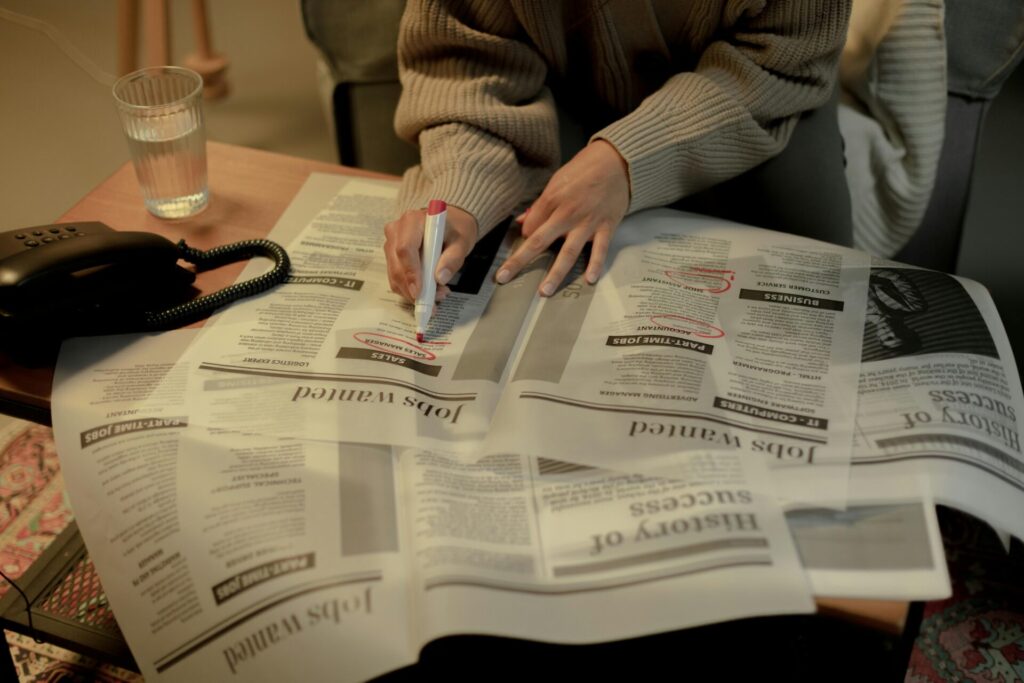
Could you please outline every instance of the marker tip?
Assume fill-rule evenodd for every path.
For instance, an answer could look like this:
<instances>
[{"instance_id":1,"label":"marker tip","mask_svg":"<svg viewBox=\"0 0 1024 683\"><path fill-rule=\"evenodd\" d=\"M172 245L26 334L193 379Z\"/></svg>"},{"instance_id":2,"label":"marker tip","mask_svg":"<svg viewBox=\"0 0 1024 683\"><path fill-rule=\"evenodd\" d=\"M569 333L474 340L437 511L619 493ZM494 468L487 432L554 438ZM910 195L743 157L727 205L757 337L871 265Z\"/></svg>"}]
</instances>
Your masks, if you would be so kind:
<instances>
[{"instance_id":1,"label":"marker tip","mask_svg":"<svg viewBox=\"0 0 1024 683\"><path fill-rule=\"evenodd\" d=\"M421 342L420 343L424 342L424 334L422 333L417 333L416 336L417 342Z\"/></svg>"}]
</instances>

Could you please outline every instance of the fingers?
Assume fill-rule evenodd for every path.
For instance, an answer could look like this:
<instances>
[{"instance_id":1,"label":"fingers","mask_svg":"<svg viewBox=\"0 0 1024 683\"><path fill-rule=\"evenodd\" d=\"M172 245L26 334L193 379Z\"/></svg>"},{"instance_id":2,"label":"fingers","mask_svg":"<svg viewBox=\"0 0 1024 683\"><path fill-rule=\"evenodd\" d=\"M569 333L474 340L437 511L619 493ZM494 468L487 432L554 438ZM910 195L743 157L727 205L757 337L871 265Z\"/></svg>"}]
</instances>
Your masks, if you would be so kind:
<instances>
[{"instance_id":1,"label":"fingers","mask_svg":"<svg viewBox=\"0 0 1024 683\"><path fill-rule=\"evenodd\" d=\"M471 250L474 243L472 240L460 235L450 241L446 241L434 273L435 278L439 285L446 285L451 279L453 275L461 269L466 257Z\"/></svg>"},{"instance_id":2,"label":"fingers","mask_svg":"<svg viewBox=\"0 0 1024 683\"><path fill-rule=\"evenodd\" d=\"M499 269L495 279L500 285L508 282L559 238L564 238L562 246L538 289L540 296L551 296L569 273L594 233L590 218L566 207L553 208L555 203L542 196L525 212L520 215L524 240Z\"/></svg>"},{"instance_id":3,"label":"fingers","mask_svg":"<svg viewBox=\"0 0 1024 683\"><path fill-rule=\"evenodd\" d=\"M614 228L607 223L599 227L593 237L590 254L586 271L584 276L587 283L592 285L596 283L603 273L604 264L608 253L612 232Z\"/></svg>"},{"instance_id":4,"label":"fingers","mask_svg":"<svg viewBox=\"0 0 1024 683\"><path fill-rule=\"evenodd\" d=\"M613 145L599 138L589 144L554 174L530 209L517 217L525 240L497 271L496 280L502 284L508 282L557 239L564 238L564 242L553 264L539 287L541 295L550 296L567 275L588 241L593 241L592 253L585 274L586 281L592 285L600 278L608 252L611 236L626 213L630 200L629 170L626 162Z\"/></svg>"},{"instance_id":5,"label":"fingers","mask_svg":"<svg viewBox=\"0 0 1024 683\"><path fill-rule=\"evenodd\" d=\"M508 259L500 266L496 275L496 280L500 285L508 282L514 277L538 255L544 251L554 241L554 237L548 238L542 233L537 232L525 239Z\"/></svg>"},{"instance_id":6,"label":"fingers","mask_svg":"<svg viewBox=\"0 0 1024 683\"><path fill-rule=\"evenodd\" d=\"M587 243L592 242L584 278L587 283L593 285L601 278L608 253L611 239L616 226L606 220L594 229L585 223L566 232L563 243L553 263L538 289L540 296L551 296L567 276L586 247ZM495 280L500 284L504 284L513 278L539 254L550 246L559 235L560 231L556 228L543 226L535 230L506 261L499 269Z\"/></svg>"},{"instance_id":7,"label":"fingers","mask_svg":"<svg viewBox=\"0 0 1024 683\"><path fill-rule=\"evenodd\" d=\"M477 236L477 223L475 218L467 212L457 207L449 206L443 251L434 272L435 281L443 287L450 281L453 275L461 269L467 256L475 245Z\"/></svg>"},{"instance_id":8,"label":"fingers","mask_svg":"<svg viewBox=\"0 0 1024 683\"><path fill-rule=\"evenodd\" d=\"M389 284L392 291L409 301L414 300L420 291L420 250L422 243L425 210L413 210L405 213L396 220L385 225L385 239L384 248Z\"/></svg>"},{"instance_id":9,"label":"fingers","mask_svg":"<svg viewBox=\"0 0 1024 683\"><path fill-rule=\"evenodd\" d=\"M384 249L389 285L392 291L409 301L414 301L423 286L421 272L421 250L426 212L422 210L412 210L406 212L396 220L386 224L384 229L385 237ZM461 267L476 241L477 226L476 221L469 213L449 205L444 247L434 274L436 281L441 285L446 285L451 278Z\"/></svg>"},{"instance_id":10,"label":"fingers","mask_svg":"<svg viewBox=\"0 0 1024 683\"><path fill-rule=\"evenodd\" d=\"M575 264L588 240L587 230L574 230L568 234L554 262L548 271L539 288L539 293L543 296L551 296L563 281Z\"/></svg>"},{"instance_id":11,"label":"fingers","mask_svg":"<svg viewBox=\"0 0 1024 683\"><path fill-rule=\"evenodd\" d=\"M499 268L496 274L496 281L500 284L505 284L513 278L535 258L549 247L554 240L561 236L564 231L560 226L550 219L550 207L541 197L534 205L520 216L521 231L525 239L513 253Z\"/></svg>"}]
</instances>

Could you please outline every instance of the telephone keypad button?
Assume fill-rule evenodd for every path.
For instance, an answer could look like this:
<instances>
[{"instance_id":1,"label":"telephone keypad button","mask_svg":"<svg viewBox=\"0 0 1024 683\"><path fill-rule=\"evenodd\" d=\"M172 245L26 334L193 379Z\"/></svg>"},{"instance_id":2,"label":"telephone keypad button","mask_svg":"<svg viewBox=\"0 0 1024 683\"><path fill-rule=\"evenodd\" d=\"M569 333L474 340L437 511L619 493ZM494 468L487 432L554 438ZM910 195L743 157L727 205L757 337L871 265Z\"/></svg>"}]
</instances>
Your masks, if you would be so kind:
<instances>
[{"instance_id":1,"label":"telephone keypad button","mask_svg":"<svg viewBox=\"0 0 1024 683\"><path fill-rule=\"evenodd\" d=\"M66 234L63 234L59 235L58 239L63 240L69 239L73 236L72 235Z\"/></svg>"},{"instance_id":2,"label":"telephone keypad button","mask_svg":"<svg viewBox=\"0 0 1024 683\"><path fill-rule=\"evenodd\" d=\"M40 236L43 235L43 232L38 230L34 230L33 232L32 230L32 235L36 236Z\"/></svg>"},{"instance_id":3,"label":"telephone keypad button","mask_svg":"<svg viewBox=\"0 0 1024 683\"><path fill-rule=\"evenodd\" d=\"M43 237L42 242L45 243L51 243L55 241L55 238L48 236L47 237Z\"/></svg>"},{"instance_id":4,"label":"telephone keypad button","mask_svg":"<svg viewBox=\"0 0 1024 683\"><path fill-rule=\"evenodd\" d=\"M19 240L22 240L26 238L26 235L22 233L19 233L15 235L15 238Z\"/></svg>"},{"instance_id":5,"label":"telephone keypad button","mask_svg":"<svg viewBox=\"0 0 1024 683\"><path fill-rule=\"evenodd\" d=\"M66 225L65 230L69 232L73 232L77 231L77 227L75 226L67 226Z\"/></svg>"},{"instance_id":6,"label":"telephone keypad button","mask_svg":"<svg viewBox=\"0 0 1024 683\"><path fill-rule=\"evenodd\" d=\"M40 243L35 240L29 240L25 242L26 246L33 247L35 247L39 245L39 244Z\"/></svg>"}]
</instances>

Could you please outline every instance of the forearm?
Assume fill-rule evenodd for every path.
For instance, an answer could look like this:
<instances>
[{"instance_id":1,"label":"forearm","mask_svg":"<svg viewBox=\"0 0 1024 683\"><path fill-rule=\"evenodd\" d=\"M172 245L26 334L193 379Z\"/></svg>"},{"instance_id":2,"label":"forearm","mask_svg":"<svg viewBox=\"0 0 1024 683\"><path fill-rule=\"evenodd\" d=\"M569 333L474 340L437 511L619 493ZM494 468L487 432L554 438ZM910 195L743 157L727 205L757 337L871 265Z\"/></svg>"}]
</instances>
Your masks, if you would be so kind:
<instances>
[{"instance_id":1,"label":"forearm","mask_svg":"<svg viewBox=\"0 0 1024 683\"><path fill-rule=\"evenodd\" d=\"M533 184L530 176L538 170L554 170L558 156L557 127L553 101L544 86L546 67L530 47L517 39L517 23L503 3L468 2L453 10L446 3L429 0L411 0L403 18L399 41L399 60L403 91L394 121L399 136L420 146L422 163L406 174L398 210L422 207L429 198L438 197L473 214L482 230L490 227L522 201Z\"/></svg>"}]
</instances>

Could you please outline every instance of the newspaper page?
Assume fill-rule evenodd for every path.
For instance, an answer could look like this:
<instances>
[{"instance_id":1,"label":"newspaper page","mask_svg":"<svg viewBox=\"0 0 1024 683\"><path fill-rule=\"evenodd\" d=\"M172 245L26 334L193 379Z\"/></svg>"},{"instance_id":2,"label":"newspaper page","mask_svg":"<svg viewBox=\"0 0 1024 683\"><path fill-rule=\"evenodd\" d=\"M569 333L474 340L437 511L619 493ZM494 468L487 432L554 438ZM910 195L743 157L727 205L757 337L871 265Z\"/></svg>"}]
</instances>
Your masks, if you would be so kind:
<instances>
[{"instance_id":1,"label":"newspaper page","mask_svg":"<svg viewBox=\"0 0 1024 683\"><path fill-rule=\"evenodd\" d=\"M244 680L364 680L416 660L418 650L410 627L408 562L400 550L394 481L389 448L248 436L205 429L193 424L194 407L185 402L186 366L174 362L192 337L190 330L148 337L118 337L72 340L63 349L54 389L54 431L71 502L84 539L127 642L147 681Z\"/></svg>"},{"instance_id":2,"label":"newspaper page","mask_svg":"<svg viewBox=\"0 0 1024 683\"><path fill-rule=\"evenodd\" d=\"M867 273L867 255L820 242L668 210L653 210L628 218L617 232L609 254L610 268L596 287L588 287L578 278L539 306L488 436L487 452L515 446L528 453L604 467L622 466L624 461L665 456L689 449L736 449L761 455L775 468L780 497L791 502L816 502L841 507L845 500Z\"/></svg>"},{"instance_id":3,"label":"newspaper page","mask_svg":"<svg viewBox=\"0 0 1024 683\"><path fill-rule=\"evenodd\" d=\"M294 275L287 284L252 300L241 302L209 324L187 355L204 379L191 384L192 397L210 426L283 436L435 448L478 456L509 452L562 459L602 467L694 449L739 449L761 454L780 472L780 495L789 501L843 506L846 488L867 277L866 255L811 240L665 210L646 212L626 219L613 242L609 270L596 286L583 285L577 276L551 298L540 302L535 292L546 265L541 261L508 285L496 287L492 272L511 246L499 233L470 262L435 315L426 343L416 343L410 306L389 291L380 246L394 183L313 175L270 237L290 246Z\"/></svg>"},{"instance_id":4,"label":"newspaper page","mask_svg":"<svg viewBox=\"0 0 1024 683\"><path fill-rule=\"evenodd\" d=\"M392 212L396 183L313 174L269 237L287 246L292 262L292 275L283 286L229 308L206 326L185 355L204 380L195 383L193 398L208 426L280 436L393 445L440 444L452 449L464 442L476 445L485 433L499 393L499 380L512 344L486 343L480 334L495 317L483 315L495 285L488 273L496 251L503 247L499 234L470 260L430 325L429 343L417 343L411 306L389 291L382 251L383 226ZM530 298L503 296L501 311L517 332Z\"/></svg>"},{"instance_id":5,"label":"newspaper page","mask_svg":"<svg viewBox=\"0 0 1024 683\"><path fill-rule=\"evenodd\" d=\"M661 480L515 456L490 456L474 463L434 452L406 451L399 460L388 447L241 434L195 424L187 400L188 366L175 360L195 333L188 330L160 335L73 340L63 352L55 389L55 434L81 530L129 644L147 680L181 681L214 675L222 679L279 680L300 674L312 680L362 680L410 663L427 641L443 635L472 632L565 642L592 642L640 635L746 616L813 611L814 605L762 460L742 454L692 454L676 471L677 480ZM611 609L623 619L601 619Z\"/></svg>"},{"instance_id":6,"label":"newspaper page","mask_svg":"<svg viewBox=\"0 0 1024 683\"><path fill-rule=\"evenodd\" d=\"M1010 346L989 293L974 281L876 259L871 277L863 347L856 439L847 510L806 510L788 511L787 518L816 596L937 599L949 591L932 500L975 514L998 530L1021 537L1024 508L1018 415L1024 404Z\"/></svg>"},{"instance_id":7,"label":"newspaper page","mask_svg":"<svg viewBox=\"0 0 1024 683\"><path fill-rule=\"evenodd\" d=\"M1024 400L1012 350L989 293L976 282L951 275L878 260L872 269L864 341L853 465L859 478L926 477L936 502L962 509L1019 538L1024 538L1024 468L1020 440Z\"/></svg>"},{"instance_id":8,"label":"newspaper page","mask_svg":"<svg viewBox=\"0 0 1024 683\"><path fill-rule=\"evenodd\" d=\"M819 597L896 600L933 600L949 598L952 591L935 508L926 478L864 479L855 469L851 472L848 505L844 510L805 508L787 511L786 519L814 594Z\"/></svg>"},{"instance_id":9,"label":"newspaper page","mask_svg":"<svg viewBox=\"0 0 1024 683\"><path fill-rule=\"evenodd\" d=\"M409 450L402 455L419 610L424 641L443 636L468 632L577 643L624 638L741 617L811 611L814 606L762 460L742 453L691 453L681 462L672 480L595 469L555 460L491 454L475 462L433 452Z\"/></svg>"}]
</instances>

